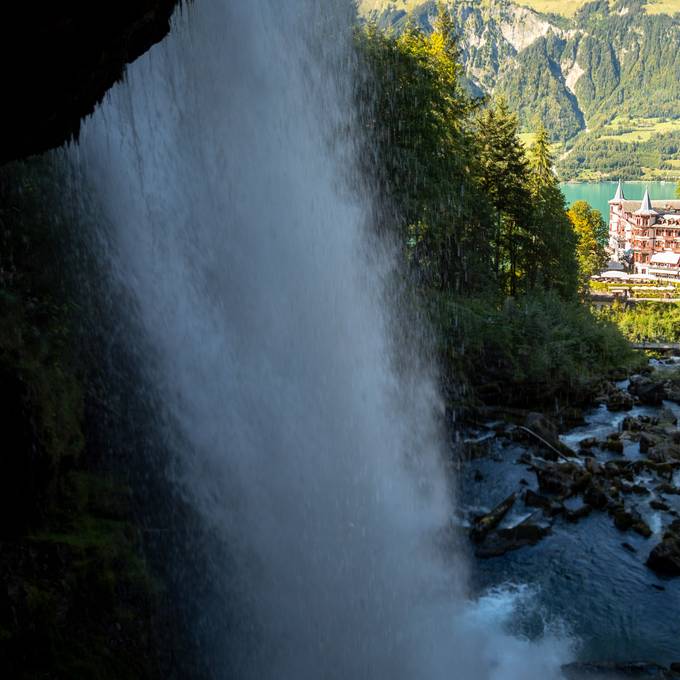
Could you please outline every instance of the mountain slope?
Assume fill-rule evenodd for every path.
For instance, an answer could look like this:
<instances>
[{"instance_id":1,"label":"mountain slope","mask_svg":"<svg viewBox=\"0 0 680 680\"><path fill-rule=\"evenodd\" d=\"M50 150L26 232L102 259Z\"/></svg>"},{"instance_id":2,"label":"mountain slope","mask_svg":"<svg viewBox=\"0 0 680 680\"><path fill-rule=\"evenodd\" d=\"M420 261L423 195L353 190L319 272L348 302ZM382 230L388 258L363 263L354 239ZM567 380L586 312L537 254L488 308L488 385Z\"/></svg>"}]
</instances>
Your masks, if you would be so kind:
<instances>
[{"instance_id":1,"label":"mountain slope","mask_svg":"<svg viewBox=\"0 0 680 680\"><path fill-rule=\"evenodd\" d=\"M585 140L591 143L602 136L617 137L618 130L626 134L641 121L653 126L677 120L677 125L664 129L664 134L680 138L680 15L651 14L643 0L630 0L563 3L565 7L578 4L573 17L549 15L503 0L446 0L445 7L450 13L459 36L461 58L471 91L477 94L502 94L519 114L522 127L527 131L533 127L537 117L543 120L554 142L565 144L564 152ZM431 30L437 13L437 3L433 0L418 3L413 0L362 0L365 15L387 29L399 31L411 20L427 31ZM646 149L645 163L658 157L659 163L680 159L656 149ZM544 8L550 6L550 0L537 1L530 4ZM628 172L635 166L641 172L642 158L629 165ZM640 140L620 139L621 144L631 144ZM676 0L660 5L672 9ZM633 155L639 152L638 147L627 150Z\"/></svg>"}]
</instances>

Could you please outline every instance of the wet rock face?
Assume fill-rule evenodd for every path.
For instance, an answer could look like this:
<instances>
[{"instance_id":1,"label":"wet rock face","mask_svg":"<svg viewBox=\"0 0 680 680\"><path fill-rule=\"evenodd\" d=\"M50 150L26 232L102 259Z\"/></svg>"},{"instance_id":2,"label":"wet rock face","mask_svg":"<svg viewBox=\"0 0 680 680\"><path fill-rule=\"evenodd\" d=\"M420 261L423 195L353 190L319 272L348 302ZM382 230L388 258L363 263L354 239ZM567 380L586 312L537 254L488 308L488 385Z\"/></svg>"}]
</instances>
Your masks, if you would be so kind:
<instances>
[{"instance_id":1,"label":"wet rock face","mask_svg":"<svg viewBox=\"0 0 680 680\"><path fill-rule=\"evenodd\" d=\"M125 67L169 33L170 17L179 0L105 0L95 3L37 3L29 1L3 3L0 13L0 58L5 66L3 74L3 123L0 141L0 163L38 153L60 145L78 135L81 119L92 112L110 87L123 77Z\"/></svg>"}]
</instances>

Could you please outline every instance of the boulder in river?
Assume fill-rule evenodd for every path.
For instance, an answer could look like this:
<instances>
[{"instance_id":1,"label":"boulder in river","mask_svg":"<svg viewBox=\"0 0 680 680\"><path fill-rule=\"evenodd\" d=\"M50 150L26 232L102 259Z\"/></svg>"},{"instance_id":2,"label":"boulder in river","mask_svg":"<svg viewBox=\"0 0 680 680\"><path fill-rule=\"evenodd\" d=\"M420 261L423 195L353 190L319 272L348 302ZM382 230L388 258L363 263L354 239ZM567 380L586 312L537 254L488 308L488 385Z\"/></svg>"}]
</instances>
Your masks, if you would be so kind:
<instances>
[{"instance_id":1,"label":"boulder in river","mask_svg":"<svg viewBox=\"0 0 680 680\"><path fill-rule=\"evenodd\" d=\"M647 566L651 569L660 574L668 576L680 576L680 520L675 520L664 534L662 541L656 546L652 550L646 562Z\"/></svg>"},{"instance_id":2,"label":"boulder in river","mask_svg":"<svg viewBox=\"0 0 680 680\"><path fill-rule=\"evenodd\" d=\"M619 487L622 492L626 494L649 495L650 491L644 485L638 484L633 484L629 483L624 480L619 480Z\"/></svg>"},{"instance_id":3,"label":"boulder in river","mask_svg":"<svg viewBox=\"0 0 680 680\"><path fill-rule=\"evenodd\" d=\"M624 443L619 434L614 432L613 434L609 435L606 440L602 442L601 447L604 449L614 453L623 454L624 450Z\"/></svg>"},{"instance_id":4,"label":"boulder in river","mask_svg":"<svg viewBox=\"0 0 680 680\"><path fill-rule=\"evenodd\" d=\"M539 487L542 492L563 497L567 497L570 493L575 474L581 469L570 464L549 464L535 469Z\"/></svg>"},{"instance_id":5,"label":"boulder in river","mask_svg":"<svg viewBox=\"0 0 680 680\"><path fill-rule=\"evenodd\" d=\"M583 495L584 501L590 506L595 509L599 509L601 510L607 507L609 500L606 494L598 484L593 483L586 489Z\"/></svg>"},{"instance_id":6,"label":"boulder in river","mask_svg":"<svg viewBox=\"0 0 680 680\"><path fill-rule=\"evenodd\" d=\"M636 510L631 509L627 509L622 505L613 507L611 512L615 525L619 530L624 531L631 529L646 538L652 536L652 531Z\"/></svg>"},{"instance_id":7,"label":"boulder in river","mask_svg":"<svg viewBox=\"0 0 680 680\"><path fill-rule=\"evenodd\" d=\"M670 495L680 495L680 488L666 482L664 482L656 486L655 490L659 493Z\"/></svg>"},{"instance_id":8,"label":"boulder in river","mask_svg":"<svg viewBox=\"0 0 680 680\"><path fill-rule=\"evenodd\" d=\"M511 551L527 546L534 545L551 532L551 526L540 521L540 517L533 515L513 527L494 531L488 534L483 543L476 548L475 555L480 558L488 558L501 556Z\"/></svg>"},{"instance_id":9,"label":"boulder in river","mask_svg":"<svg viewBox=\"0 0 680 680\"><path fill-rule=\"evenodd\" d=\"M653 380L646 376L636 375L631 377L628 389L630 393L637 397L642 404L656 406L660 406L665 396L665 391L664 384Z\"/></svg>"},{"instance_id":10,"label":"boulder in river","mask_svg":"<svg viewBox=\"0 0 680 680\"><path fill-rule=\"evenodd\" d=\"M665 440L655 446L648 454L649 459L655 462L662 463L680 460L680 445L668 440Z\"/></svg>"},{"instance_id":11,"label":"boulder in river","mask_svg":"<svg viewBox=\"0 0 680 680\"><path fill-rule=\"evenodd\" d=\"M613 412L624 411L628 411L632 409L634 404L633 398L631 394L622 390L618 389L609 394L607 401L607 409Z\"/></svg>"},{"instance_id":12,"label":"boulder in river","mask_svg":"<svg viewBox=\"0 0 680 680\"><path fill-rule=\"evenodd\" d=\"M630 432L637 432L646 429L645 423L638 417L630 416L626 416L622 422L622 430Z\"/></svg>"},{"instance_id":13,"label":"boulder in river","mask_svg":"<svg viewBox=\"0 0 680 680\"><path fill-rule=\"evenodd\" d=\"M647 453L651 449L655 447L662 439L657 434L653 434L649 432L641 432L639 440L639 449L641 453Z\"/></svg>"},{"instance_id":14,"label":"boulder in river","mask_svg":"<svg viewBox=\"0 0 680 680\"><path fill-rule=\"evenodd\" d=\"M680 576L680 539L676 538L665 539L653 548L646 562L647 566L658 573L669 576Z\"/></svg>"}]
</instances>

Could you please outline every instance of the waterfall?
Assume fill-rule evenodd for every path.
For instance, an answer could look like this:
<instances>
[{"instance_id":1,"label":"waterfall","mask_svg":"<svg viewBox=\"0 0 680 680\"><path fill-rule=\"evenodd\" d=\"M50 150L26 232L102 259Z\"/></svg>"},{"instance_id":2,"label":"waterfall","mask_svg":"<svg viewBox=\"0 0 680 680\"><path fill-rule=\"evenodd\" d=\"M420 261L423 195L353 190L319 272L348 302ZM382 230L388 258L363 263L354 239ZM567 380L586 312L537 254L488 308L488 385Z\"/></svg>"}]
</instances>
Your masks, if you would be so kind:
<instances>
[{"instance_id":1,"label":"waterfall","mask_svg":"<svg viewBox=\"0 0 680 680\"><path fill-rule=\"evenodd\" d=\"M306 0L203 0L186 6L176 18L171 36L130 68L125 83L116 87L85 127L73 156L99 208L102 256L112 274L109 285L125 292L123 323L138 324L150 352L149 387L165 405L164 436L176 461L173 481L201 519L215 544L206 566L214 599L204 605L215 676L247 678L457 678L463 680L551 678L563 657L562 646L548 638L536 644L503 635L490 598L482 606L465 603L465 561L441 549L453 516L437 415L441 408L433 379L414 357L411 370L395 372L391 340L396 310L385 303L392 264L388 248L369 247L370 195L355 189L358 140L352 115L352 2Z\"/></svg>"}]
</instances>

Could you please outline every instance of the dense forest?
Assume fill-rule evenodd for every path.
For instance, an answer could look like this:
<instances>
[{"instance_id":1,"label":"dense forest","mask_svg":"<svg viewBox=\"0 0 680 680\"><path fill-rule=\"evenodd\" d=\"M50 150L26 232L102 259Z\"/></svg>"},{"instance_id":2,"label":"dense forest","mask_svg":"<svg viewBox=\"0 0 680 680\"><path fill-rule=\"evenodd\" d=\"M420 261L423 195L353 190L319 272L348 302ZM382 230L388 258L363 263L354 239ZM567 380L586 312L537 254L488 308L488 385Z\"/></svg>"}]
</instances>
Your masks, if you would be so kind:
<instances>
[{"instance_id":1,"label":"dense forest","mask_svg":"<svg viewBox=\"0 0 680 680\"><path fill-rule=\"evenodd\" d=\"M649 14L640 0L622 0L612 3L597 0L582 5L573 17L545 15L511 3L445 2L440 9L448 14L459 43L463 84L473 96L505 96L511 109L518 112L520 130L527 133L535 127L537 116L546 127L557 158L556 166L562 179L622 178L635 179L651 176L650 170L659 170L655 178L676 177L680 128L677 110L680 43L679 15ZM381 11L374 9L367 14L385 30L402 32L413 22L427 32L432 31L438 14L437 4L432 0L414 5L412 15L387 3Z\"/></svg>"},{"instance_id":2,"label":"dense forest","mask_svg":"<svg viewBox=\"0 0 680 680\"><path fill-rule=\"evenodd\" d=\"M625 341L611 323L594 318L580 299L586 278L603 262L605 231L601 216L584 204L567 211L554 172L548 131L539 123L533 144L526 150L519 138L520 122L503 97L483 104L466 89L452 21L442 11L431 33L412 24L397 35L387 34L371 23L360 31L357 39L373 78L367 85L375 99L366 90L358 93L363 102L372 102L367 119L371 144L378 144L367 163L378 159L380 191L393 210L382 217L382 227L392 233L401 245L408 275L436 329L445 385L451 390L462 382L470 387L469 400L535 400L561 394L566 399L581 398L601 375L630 358Z\"/></svg>"}]
</instances>

